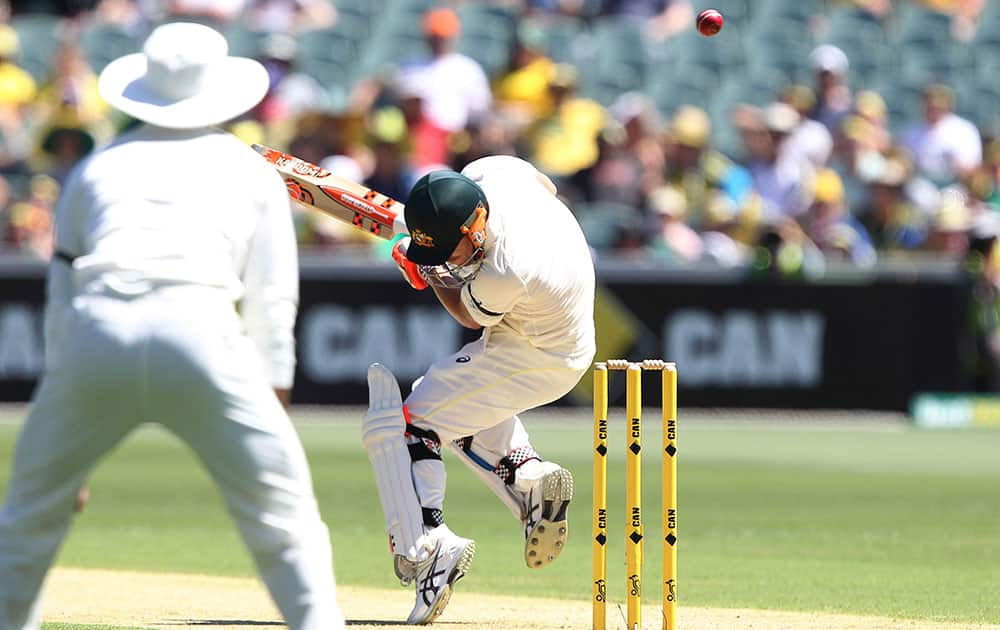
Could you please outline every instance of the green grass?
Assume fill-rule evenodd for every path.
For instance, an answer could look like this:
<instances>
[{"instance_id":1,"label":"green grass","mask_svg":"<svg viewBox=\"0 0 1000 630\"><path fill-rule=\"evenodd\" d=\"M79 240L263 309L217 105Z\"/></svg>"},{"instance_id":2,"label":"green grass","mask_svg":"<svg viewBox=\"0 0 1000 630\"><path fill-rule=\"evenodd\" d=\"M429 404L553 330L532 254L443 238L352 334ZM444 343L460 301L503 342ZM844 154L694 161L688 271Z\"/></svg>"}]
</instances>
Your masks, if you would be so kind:
<instances>
[{"instance_id":1,"label":"green grass","mask_svg":"<svg viewBox=\"0 0 1000 630\"><path fill-rule=\"evenodd\" d=\"M134 627L124 627L116 626L76 624L60 623L42 623L42 630L143 630L142 628Z\"/></svg>"},{"instance_id":2,"label":"green grass","mask_svg":"<svg viewBox=\"0 0 1000 630\"><path fill-rule=\"evenodd\" d=\"M865 424L849 429L830 426L812 428L687 422L680 430L679 592L681 605L824 611L967 622L1000 622L1000 499L1000 431L926 432ZM209 481L185 447L160 429L144 428L99 466L92 480L92 504L78 520L58 560L67 566L252 575L252 566ZM449 458L448 522L455 531L478 540L479 552L462 590L588 599L590 590L591 423L585 411L569 420L551 421L537 414L526 420L537 450L574 471L578 489L571 517L572 536L562 559L542 572L524 568L520 527L507 510L455 458ZM299 427L310 457L320 502L332 535L338 581L348 585L395 586L380 509L356 421L326 425L306 424ZM646 598L655 601L660 570L658 433L654 413L647 412L645 480ZM624 443L621 429L611 435L609 591L612 600L623 600ZM0 482L4 481L16 427L0 425Z\"/></svg>"}]
</instances>

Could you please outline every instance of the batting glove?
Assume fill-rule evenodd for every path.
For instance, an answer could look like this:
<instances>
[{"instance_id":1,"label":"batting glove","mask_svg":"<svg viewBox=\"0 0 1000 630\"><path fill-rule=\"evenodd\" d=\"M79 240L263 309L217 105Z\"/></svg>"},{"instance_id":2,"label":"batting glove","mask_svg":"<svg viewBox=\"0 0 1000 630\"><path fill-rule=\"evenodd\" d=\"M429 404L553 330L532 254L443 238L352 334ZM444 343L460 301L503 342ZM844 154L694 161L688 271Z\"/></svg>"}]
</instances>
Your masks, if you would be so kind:
<instances>
[{"instance_id":1,"label":"batting glove","mask_svg":"<svg viewBox=\"0 0 1000 630\"><path fill-rule=\"evenodd\" d=\"M426 280L421 276L417 265L411 261L407 259L406 254L407 249L411 241L410 237L404 237L395 243L392 249L392 256L404 278L415 290L423 290L427 288L428 284Z\"/></svg>"}]
</instances>

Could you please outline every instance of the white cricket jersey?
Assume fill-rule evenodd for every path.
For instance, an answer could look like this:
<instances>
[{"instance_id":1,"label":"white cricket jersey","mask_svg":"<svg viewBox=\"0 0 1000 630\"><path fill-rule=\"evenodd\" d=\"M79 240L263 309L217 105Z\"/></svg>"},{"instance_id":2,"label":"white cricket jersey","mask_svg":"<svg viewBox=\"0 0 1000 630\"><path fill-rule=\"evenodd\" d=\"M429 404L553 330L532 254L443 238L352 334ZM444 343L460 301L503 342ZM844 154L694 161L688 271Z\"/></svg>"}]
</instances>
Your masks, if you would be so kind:
<instances>
[{"instance_id":1,"label":"white cricket jersey","mask_svg":"<svg viewBox=\"0 0 1000 630\"><path fill-rule=\"evenodd\" d=\"M247 333L256 344L274 387L290 387L295 366L293 329L298 303L298 260L289 200L280 176L243 143L225 132L207 129L169 130L146 125L126 134L82 163L72 175L56 207L55 234L57 251L75 258L67 287L50 286L50 308L68 308L74 295L100 295L127 300L169 289L217 292L231 303L240 301L240 313Z\"/></svg>"},{"instance_id":2,"label":"white cricket jersey","mask_svg":"<svg viewBox=\"0 0 1000 630\"><path fill-rule=\"evenodd\" d=\"M590 250L574 215L543 183L543 176L528 162L511 156L490 156L470 163L461 171L483 189L489 205L484 262L476 277L463 288L460 298L474 320L485 327L494 327L518 334L536 348L565 358L569 366L579 369L589 364L595 351L594 310L595 274Z\"/></svg>"}]
</instances>

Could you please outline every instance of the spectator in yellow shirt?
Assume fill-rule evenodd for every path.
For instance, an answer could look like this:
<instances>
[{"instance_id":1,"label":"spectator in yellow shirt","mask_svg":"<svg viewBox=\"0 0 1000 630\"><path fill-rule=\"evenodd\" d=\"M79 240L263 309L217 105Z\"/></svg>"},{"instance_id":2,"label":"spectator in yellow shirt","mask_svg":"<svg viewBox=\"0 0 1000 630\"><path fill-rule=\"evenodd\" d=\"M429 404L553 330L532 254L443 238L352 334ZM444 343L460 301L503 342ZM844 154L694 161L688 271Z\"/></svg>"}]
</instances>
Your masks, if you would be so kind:
<instances>
[{"instance_id":1,"label":"spectator in yellow shirt","mask_svg":"<svg viewBox=\"0 0 1000 630\"><path fill-rule=\"evenodd\" d=\"M554 78L549 84L549 91L555 107L550 115L538 121L528 129L525 138L532 161L541 170L547 174L560 177L570 176L592 165L597 161L599 152L597 139L607 122L607 114L602 106L594 100L576 96L578 72L573 66L566 64L557 64Z\"/></svg>"},{"instance_id":2,"label":"spectator in yellow shirt","mask_svg":"<svg viewBox=\"0 0 1000 630\"><path fill-rule=\"evenodd\" d=\"M19 41L15 30L9 24L0 24L0 106L21 106L29 104L36 96L36 85L30 74L15 64L12 60L16 58L19 52Z\"/></svg>"},{"instance_id":3,"label":"spectator in yellow shirt","mask_svg":"<svg viewBox=\"0 0 1000 630\"><path fill-rule=\"evenodd\" d=\"M11 168L24 160L30 154L32 141L26 115L36 95L36 85L30 74L11 61L18 56L19 44L17 35L13 28L6 24L0 24L0 168Z\"/></svg>"},{"instance_id":4,"label":"spectator in yellow shirt","mask_svg":"<svg viewBox=\"0 0 1000 630\"><path fill-rule=\"evenodd\" d=\"M550 114L554 104L548 87L556 73L556 64L544 54L545 42L545 35L540 28L524 21L518 31L517 42L512 52L509 70L495 82L493 91L498 110L508 113L522 124L526 124Z\"/></svg>"},{"instance_id":5,"label":"spectator in yellow shirt","mask_svg":"<svg viewBox=\"0 0 1000 630\"><path fill-rule=\"evenodd\" d=\"M108 105L99 97L97 76L90 67L78 46L67 42L57 52L52 75L39 92L38 99L43 119L50 124L78 121L80 125L91 126L101 123L108 113Z\"/></svg>"}]
</instances>

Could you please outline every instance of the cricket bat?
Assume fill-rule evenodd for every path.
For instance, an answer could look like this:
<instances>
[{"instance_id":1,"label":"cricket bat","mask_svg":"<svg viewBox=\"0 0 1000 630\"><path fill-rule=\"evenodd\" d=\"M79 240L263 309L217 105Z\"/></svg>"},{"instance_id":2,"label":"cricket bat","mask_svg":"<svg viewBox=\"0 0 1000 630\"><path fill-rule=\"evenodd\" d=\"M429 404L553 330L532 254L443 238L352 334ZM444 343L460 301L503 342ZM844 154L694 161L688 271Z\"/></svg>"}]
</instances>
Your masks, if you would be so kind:
<instances>
[{"instance_id":1,"label":"cricket bat","mask_svg":"<svg viewBox=\"0 0 1000 630\"><path fill-rule=\"evenodd\" d=\"M408 233L403 214L404 204L362 185L337 176L318 166L277 150L253 143L253 148L283 177L289 195L293 200L316 209L334 218L354 225L357 229L387 240L393 239L396 235Z\"/></svg>"}]
</instances>

